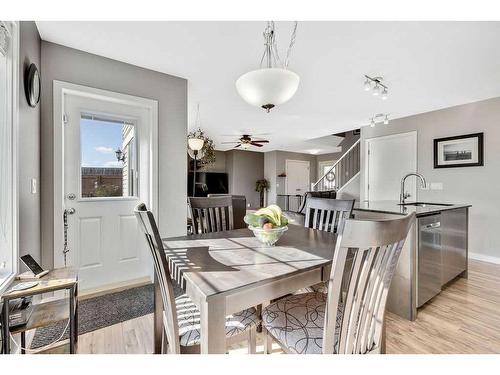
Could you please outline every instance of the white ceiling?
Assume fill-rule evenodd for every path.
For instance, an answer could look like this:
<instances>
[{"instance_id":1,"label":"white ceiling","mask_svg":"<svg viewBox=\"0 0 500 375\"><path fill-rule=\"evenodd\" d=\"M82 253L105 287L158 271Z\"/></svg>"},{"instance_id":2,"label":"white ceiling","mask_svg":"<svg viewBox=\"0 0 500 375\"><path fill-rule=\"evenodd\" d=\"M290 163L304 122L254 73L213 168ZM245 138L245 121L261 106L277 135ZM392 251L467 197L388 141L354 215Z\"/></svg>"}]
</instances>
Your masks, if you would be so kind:
<instances>
[{"instance_id":1,"label":"white ceiling","mask_svg":"<svg viewBox=\"0 0 500 375\"><path fill-rule=\"evenodd\" d=\"M232 140L231 134L236 138L243 133L264 135L271 142L258 151L267 151L279 149L321 154L336 151L336 144L328 145L315 139L368 124L368 119L376 113L390 113L392 118L397 118L493 97L500 96L500 22L299 22L298 33L289 68L300 75L301 81L296 95L288 102L274 109L268 114L261 109L249 106L237 94L234 83L241 74L257 68L263 51L262 22L63 22L44 21L37 23L42 39L188 79L189 115L189 127L194 128L196 104L200 102L202 127L215 140L217 148L223 150L230 147L219 143ZM364 74L383 76L390 89L389 99L385 102L363 91ZM276 22L279 49L284 56L292 26L292 22Z\"/></svg>"}]
</instances>

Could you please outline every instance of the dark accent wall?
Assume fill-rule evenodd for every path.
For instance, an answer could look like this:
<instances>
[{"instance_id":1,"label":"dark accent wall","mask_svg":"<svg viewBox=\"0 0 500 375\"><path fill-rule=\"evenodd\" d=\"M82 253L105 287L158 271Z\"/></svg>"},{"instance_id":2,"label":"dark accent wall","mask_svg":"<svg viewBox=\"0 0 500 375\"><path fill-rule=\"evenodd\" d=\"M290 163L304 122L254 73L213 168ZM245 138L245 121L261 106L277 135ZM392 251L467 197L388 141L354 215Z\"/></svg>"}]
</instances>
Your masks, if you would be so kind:
<instances>
[{"instance_id":1,"label":"dark accent wall","mask_svg":"<svg viewBox=\"0 0 500 375\"><path fill-rule=\"evenodd\" d=\"M257 180L264 178L264 153L259 152L236 150L226 151L226 167L229 179L229 193L237 195L243 195L246 197L247 203L252 208L259 208L260 204L260 197L259 193L255 191L255 185Z\"/></svg>"}]
</instances>

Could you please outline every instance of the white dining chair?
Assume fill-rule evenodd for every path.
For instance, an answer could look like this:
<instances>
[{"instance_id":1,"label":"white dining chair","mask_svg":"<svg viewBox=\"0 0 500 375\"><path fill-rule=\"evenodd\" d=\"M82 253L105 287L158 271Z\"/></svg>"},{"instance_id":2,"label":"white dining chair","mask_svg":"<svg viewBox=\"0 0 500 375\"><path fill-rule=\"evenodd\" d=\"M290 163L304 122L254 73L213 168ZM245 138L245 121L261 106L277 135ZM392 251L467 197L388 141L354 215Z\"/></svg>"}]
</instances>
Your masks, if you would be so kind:
<instances>
[{"instance_id":1,"label":"white dining chair","mask_svg":"<svg viewBox=\"0 0 500 375\"><path fill-rule=\"evenodd\" d=\"M160 288L163 307L163 343L162 352L178 354L183 353L199 353L201 337L200 328L200 313L198 309L188 296L184 294L177 297L174 296L173 284L161 238L152 212L147 210L145 204L139 204L135 210L135 214L141 228L144 233L153 258L155 271ZM248 340L248 352L252 354L256 352L256 327L260 323L260 319L255 308L250 308L226 317L226 337L228 345L244 340Z\"/></svg>"},{"instance_id":2,"label":"white dining chair","mask_svg":"<svg viewBox=\"0 0 500 375\"><path fill-rule=\"evenodd\" d=\"M408 233L415 220L415 213L399 219L379 221L346 220L339 232L332 264L327 293L315 292L292 295L281 299L263 309L262 318L266 352L270 351L274 339L286 353L313 354L354 354L381 353L385 310L389 287L402 249ZM353 262L345 262L352 255Z\"/></svg>"}]
</instances>

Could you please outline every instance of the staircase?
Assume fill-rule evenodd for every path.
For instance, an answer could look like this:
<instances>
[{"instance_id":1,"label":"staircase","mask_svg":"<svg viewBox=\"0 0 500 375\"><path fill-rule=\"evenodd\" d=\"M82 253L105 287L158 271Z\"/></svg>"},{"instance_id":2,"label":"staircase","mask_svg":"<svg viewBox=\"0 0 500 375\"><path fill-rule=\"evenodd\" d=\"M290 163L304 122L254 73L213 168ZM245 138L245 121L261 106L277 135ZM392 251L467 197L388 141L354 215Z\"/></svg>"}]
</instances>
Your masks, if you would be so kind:
<instances>
[{"instance_id":1,"label":"staircase","mask_svg":"<svg viewBox=\"0 0 500 375\"><path fill-rule=\"evenodd\" d=\"M319 192L333 190L340 192L355 178L360 174L360 139L358 139L336 162L313 186L312 191Z\"/></svg>"}]
</instances>

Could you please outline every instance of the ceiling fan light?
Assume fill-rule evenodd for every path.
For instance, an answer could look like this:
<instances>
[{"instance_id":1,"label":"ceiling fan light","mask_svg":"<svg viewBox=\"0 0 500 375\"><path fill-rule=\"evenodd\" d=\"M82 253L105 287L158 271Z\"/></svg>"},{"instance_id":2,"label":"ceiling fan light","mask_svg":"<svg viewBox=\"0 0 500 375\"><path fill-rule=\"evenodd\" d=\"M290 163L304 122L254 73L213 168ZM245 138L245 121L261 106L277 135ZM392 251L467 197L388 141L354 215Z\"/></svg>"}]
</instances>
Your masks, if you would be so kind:
<instances>
[{"instance_id":1,"label":"ceiling fan light","mask_svg":"<svg viewBox=\"0 0 500 375\"><path fill-rule=\"evenodd\" d=\"M249 149L251 145L248 143L243 143L242 142L241 147L245 150Z\"/></svg>"},{"instance_id":2,"label":"ceiling fan light","mask_svg":"<svg viewBox=\"0 0 500 375\"><path fill-rule=\"evenodd\" d=\"M248 103L255 106L264 108L268 113L274 106L282 104L291 99L298 89L300 78L297 74L290 70L279 68L264 68L255 70L242 75L236 82L236 88L240 96Z\"/></svg>"}]
</instances>

